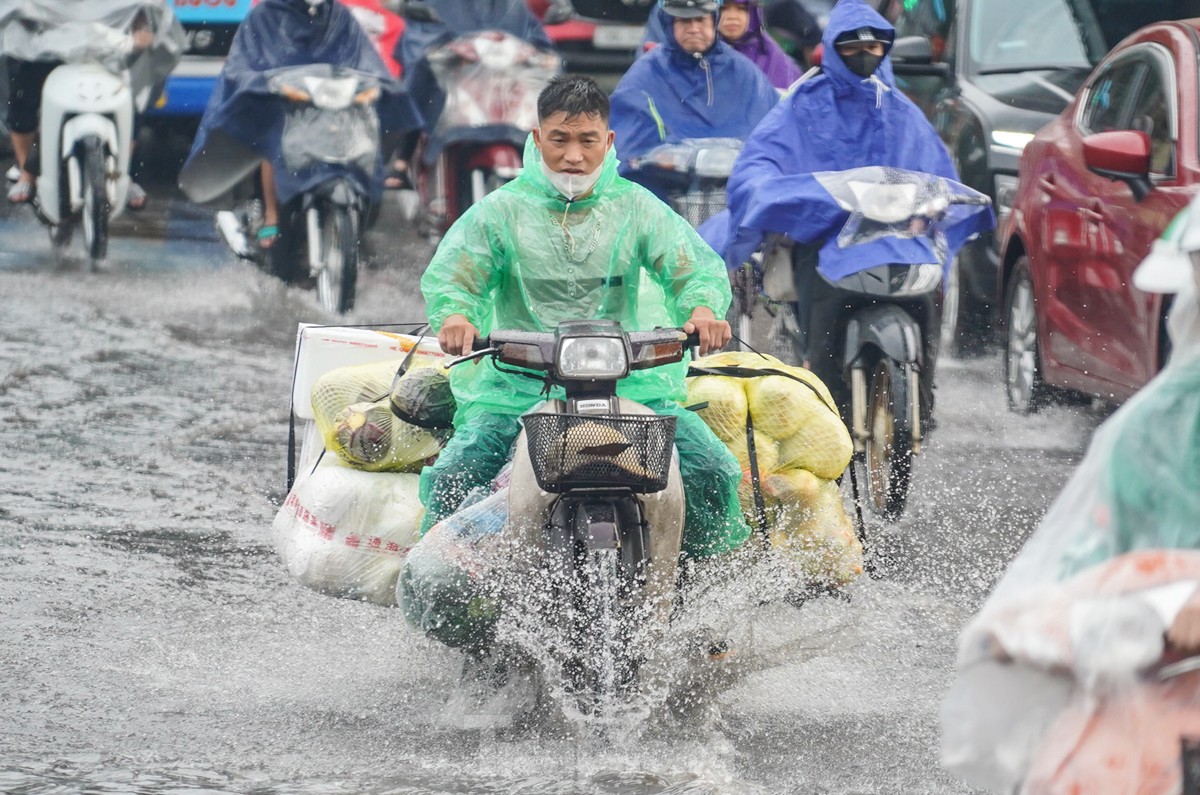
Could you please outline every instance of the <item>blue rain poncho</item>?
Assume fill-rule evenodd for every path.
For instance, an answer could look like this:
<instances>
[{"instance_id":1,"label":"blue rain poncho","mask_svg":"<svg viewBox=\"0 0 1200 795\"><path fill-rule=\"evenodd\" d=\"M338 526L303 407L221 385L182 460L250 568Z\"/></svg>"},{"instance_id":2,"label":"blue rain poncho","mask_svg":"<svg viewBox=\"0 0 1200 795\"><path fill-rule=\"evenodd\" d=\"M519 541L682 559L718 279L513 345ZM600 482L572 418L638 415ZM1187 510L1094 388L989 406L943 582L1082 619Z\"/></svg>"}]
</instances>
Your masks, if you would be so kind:
<instances>
[{"instance_id":1,"label":"blue rain poncho","mask_svg":"<svg viewBox=\"0 0 1200 795\"><path fill-rule=\"evenodd\" d=\"M707 239L722 246L726 261L732 268L744 261L758 246L766 232L780 232L802 243L822 244L819 271L828 278L837 279L883 262L908 263L929 262L928 242L920 236L902 241L887 238L843 250L829 234L836 229L837 205L812 177L813 173L840 171L868 166L887 166L928 173L957 181L959 177L942 142L920 110L896 88L890 62L886 56L872 76L864 80L849 70L837 53L834 41L843 33L868 26L894 39L894 29L885 19L860 0L840 0L831 13L822 41L824 54L821 73L801 82L763 119L746 142L728 183L729 226ZM980 229L961 229L963 239ZM952 250L962 243L947 235Z\"/></svg>"},{"instance_id":2,"label":"blue rain poncho","mask_svg":"<svg viewBox=\"0 0 1200 795\"><path fill-rule=\"evenodd\" d=\"M663 43L635 62L621 79L611 98L611 125L616 134L615 145L622 163L621 174L642 184L662 197L666 187L656 183L652 172L636 170L628 163L664 143L677 143L685 139L708 138L746 138L778 101L779 95L763 72L718 37L712 48L701 56L691 54L681 48L673 35L668 35ZM671 18L662 11L657 10L667 31L672 30Z\"/></svg>"},{"instance_id":3,"label":"blue rain poncho","mask_svg":"<svg viewBox=\"0 0 1200 795\"><path fill-rule=\"evenodd\" d=\"M382 136L419 127L419 115L349 10L337 2L322 3L311 16L306 0L264 0L252 9L237 30L229 53L180 176L180 186L191 199L202 203L218 199L266 160L275 165L276 185L281 204L329 178L330 173L346 174L347 168L323 163L295 174L284 165L281 149L285 115L285 101L270 90L268 80L270 70L313 64L327 64L346 67L374 76L380 81L381 95L376 105ZM362 191L377 198L382 190L382 158L371 175L351 173L361 184Z\"/></svg>"},{"instance_id":4,"label":"blue rain poncho","mask_svg":"<svg viewBox=\"0 0 1200 795\"><path fill-rule=\"evenodd\" d=\"M615 152L608 153L592 194L569 205L543 174L541 156L530 135L525 148L523 174L472 207L450 228L421 279L428 320L436 332L450 315L462 314L485 336L495 329L551 331L563 320L600 319L619 321L626 331L682 326L700 305L723 317L731 301L729 282L721 260L686 221L644 189L618 176ZM454 510L470 489L488 483L503 464L520 428L517 417L544 400L541 381L501 372L487 359L478 364L456 366L450 373L456 403L455 434L435 464L422 471L421 498L427 509L423 530ZM618 385L618 394L677 417L677 444L686 490L685 553L703 557L735 548L749 536L736 496L742 470L736 459L695 413L683 409L687 361L634 372ZM551 396L563 398L559 388Z\"/></svg>"}]
</instances>

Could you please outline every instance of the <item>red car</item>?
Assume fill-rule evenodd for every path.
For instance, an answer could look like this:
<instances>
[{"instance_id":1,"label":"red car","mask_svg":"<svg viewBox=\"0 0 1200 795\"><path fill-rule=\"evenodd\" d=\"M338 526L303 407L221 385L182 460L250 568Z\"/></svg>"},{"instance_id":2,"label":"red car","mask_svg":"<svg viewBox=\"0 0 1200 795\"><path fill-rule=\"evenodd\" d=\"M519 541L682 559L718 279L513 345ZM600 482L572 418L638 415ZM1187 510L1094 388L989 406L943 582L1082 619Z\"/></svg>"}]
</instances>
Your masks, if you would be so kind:
<instances>
[{"instance_id":1,"label":"red car","mask_svg":"<svg viewBox=\"0 0 1200 795\"><path fill-rule=\"evenodd\" d=\"M999 293L1004 299L1006 389L1010 408L1023 413L1034 411L1057 395L1081 393L1118 403L1128 398L1159 371L1168 353L1163 296L1141 292L1132 286L1132 273L1169 222L1200 187L1198 152L1198 60L1200 56L1200 20L1161 22L1140 29L1120 43L1100 62L1068 107L1027 143L1019 164L1019 183L1012 213L1004 229Z\"/></svg>"},{"instance_id":2,"label":"red car","mask_svg":"<svg viewBox=\"0 0 1200 795\"><path fill-rule=\"evenodd\" d=\"M563 7L570 6L571 18L563 22L545 25L546 32L563 58L568 72L622 74L632 64L641 48L647 18L655 6L657 0L574 0ZM553 4L550 0L526 0L528 6L537 17L545 22L547 13Z\"/></svg>"}]
</instances>

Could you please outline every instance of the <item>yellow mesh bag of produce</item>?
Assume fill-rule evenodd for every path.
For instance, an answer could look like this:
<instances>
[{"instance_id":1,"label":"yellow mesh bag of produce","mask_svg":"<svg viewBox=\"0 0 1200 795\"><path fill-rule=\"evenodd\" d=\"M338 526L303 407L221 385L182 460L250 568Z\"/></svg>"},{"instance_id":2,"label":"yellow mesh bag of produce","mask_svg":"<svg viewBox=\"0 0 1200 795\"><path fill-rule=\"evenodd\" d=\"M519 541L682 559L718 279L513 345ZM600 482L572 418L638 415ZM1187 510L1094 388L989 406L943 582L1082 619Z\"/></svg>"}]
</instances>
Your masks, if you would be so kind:
<instances>
[{"instance_id":1,"label":"yellow mesh bag of produce","mask_svg":"<svg viewBox=\"0 0 1200 795\"><path fill-rule=\"evenodd\" d=\"M769 535L772 546L793 560L807 580L829 586L843 586L862 574L863 548L854 531L853 525L846 513L840 488L835 481L821 479L818 484L812 502L780 502L771 516L774 520Z\"/></svg>"},{"instance_id":2,"label":"yellow mesh bag of produce","mask_svg":"<svg viewBox=\"0 0 1200 795\"><path fill-rule=\"evenodd\" d=\"M391 410L389 400L396 374L403 360L392 360L334 369L320 377L313 386L312 400L315 422L327 449L352 466L369 471L399 471L419 469L426 460L438 454L450 434L448 429L424 428L402 421ZM428 378L428 368L421 368L420 378ZM410 370L401 377L406 378L414 371Z\"/></svg>"},{"instance_id":3,"label":"yellow mesh bag of produce","mask_svg":"<svg viewBox=\"0 0 1200 795\"><path fill-rule=\"evenodd\" d=\"M806 469L823 478L839 478L854 452L849 432L834 408L833 399L825 385L808 370L788 365L773 357L747 352L724 352L699 359L693 365L699 368L737 367L744 371L775 370L788 375L738 376L699 375L688 379L688 399L690 404L709 401L709 407L698 412L717 436L727 443L746 469L749 465L745 441L746 410L752 416L761 472L792 469ZM739 384L745 399L744 410L735 389ZM776 450L768 442L777 442Z\"/></svg>"},{"instance_id":4,"label":"yellow mesh bag of produce","mask_svg":"<svg viewBox=\"0 0 1200 795\"><path fill-rule=\"evenodd\" d=\"M743 379L731 377L705 376L687 379L687 393L688 405L708 403L706 407L698 409L697 413L719 439L728 443L739 438L744 440L746 431L747 399Z\"/></svg>"}]
</instances>

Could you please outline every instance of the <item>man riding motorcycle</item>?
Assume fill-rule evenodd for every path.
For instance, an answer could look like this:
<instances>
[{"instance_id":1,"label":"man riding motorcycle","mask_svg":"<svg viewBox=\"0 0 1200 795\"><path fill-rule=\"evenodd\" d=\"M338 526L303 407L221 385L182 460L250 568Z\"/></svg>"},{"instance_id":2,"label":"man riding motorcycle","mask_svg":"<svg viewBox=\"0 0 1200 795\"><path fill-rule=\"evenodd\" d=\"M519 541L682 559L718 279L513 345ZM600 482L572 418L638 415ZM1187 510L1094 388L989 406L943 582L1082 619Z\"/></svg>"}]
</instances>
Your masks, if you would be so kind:
<instances>
[{"instance_id":1,"label":"man riding motorcycle","mask_svg":"<svg viewBox=\"0 0 1200 795\"><path fill-rule=\"evenodd\" d=\"M261 227L247 231L256 235L260 248L270 248L279 236L279 207L325 177L322 168L307 169L304 173L293 173L284 165L281 147L285 110L283 101L266 90L270 70L309 64L329 64L346 67L378 77L381 93L377 106L382 139L419 126L419 115L348 8L330 0L264 0L252 8L238 28L216 88L202 118L192 149L179 177L180 186L194 202L209 202L222 196L253 171L261 167L263 210ZM377 200L382 192L382 160L370 184L362 188Z\"/></svg>"},{"instance_id":2,"label":"man riding motorcycle","mask_svg":"<svg viewBox=\"0 0 1200 795\"><path fill-rule=\"evenodd\" d=\"M474 205L449 229L421 280L429 320L443 349L454 355L470 352L474 339L497 328L539 331L553 330L563 320L602 319L619 321L627 331L677 326L699 334L701 353L721 347L730 340L730 327L723 319L731 297L723 265L687 223L643 189L617 176L607 97L591 79L579 75L554 78L538 97L539 125L526 144L523 174ZM504 465L521 428L520 416L543 400L541 383L501 370L488 361L451 370L451 383L458 407L454 435L435 463L421 471L420 496L426 508L421 534L455 511L470 490L489 483ZM682 408L686 362L635 372L621 382L618 393L677 418L676 442L686 495L683 553L693 558L708 558L739 547L749 536L735 493L742 473L737 460L695 413Z\"/></svg>"},{"instance_id":3,"label":"man riding motorcycle","mask_svg":"<svg viewBox=\"0 0 1200 795\"><path fill-rule=\"evenodd\" d=\"M666 198L666 187L653 169L639 167L632 162L664 143L677 143L685 139L712 138L744 139L778 101L778 94L762 71L716 35L718 0L661 0L656 13L665 30L672 32L663 43L635 62L619 82L612 96L612 121L621 175L643 185L661 198Z\"/></svg>"},{"instance_id":4,"label":"man riding motorcycle","mask_svg":"<svg viewBox=\"0 0 1200 795\"><path fill-rule=\"evenodd\" d=\"M742 229L742 222L756 193L779 191L782 178L870 166L889 166L959 180L943 142L918 108L896 88L887 54L896 35L893 26L861 0L842 0L834 8L823 36L824 55L821 73L799 84L764 118L747 141L728 182L730 244L725 253L730 264L755 247L763 235ZM817 271L835 280L858 270L872 257L873 247L884 253L873 264L887 263L886 241L854 247L853 251L823 248L822 241L794 246L793 266L805 363L838 395L841 379L836 343L830 332L838 305L821 299L829 292ZM926 378L921 379L924 412L932 411L932 388L937 334L926 334L925 344Z\"/></svg>"}]
</instances>

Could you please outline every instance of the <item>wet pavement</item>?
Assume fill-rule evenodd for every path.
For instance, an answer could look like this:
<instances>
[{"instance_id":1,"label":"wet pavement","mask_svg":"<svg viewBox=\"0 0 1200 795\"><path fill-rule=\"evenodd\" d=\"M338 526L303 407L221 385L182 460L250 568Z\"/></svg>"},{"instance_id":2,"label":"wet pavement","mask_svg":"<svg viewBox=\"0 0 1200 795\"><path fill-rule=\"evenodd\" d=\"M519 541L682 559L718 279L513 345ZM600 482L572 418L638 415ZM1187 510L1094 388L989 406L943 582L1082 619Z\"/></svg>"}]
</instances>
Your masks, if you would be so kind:
<instances>
[{"instance_id":1,"label":"wet pavement","mask_svg":"<svg viewBox=\"0 0 1200 795\"><path fill-rule=\"evenodd\" d=\"M93 273L79 257L56 262L45 233L25 208L0 207L0 537L0 793L57 793L958 793L971 791L937 765L937 708L951 675L957 635L1067 477L1102 416L1093 410L1059 407L1025 419L1005 410L997 356L943 364L939 388L940 426L918 462L909 510L897 525L870 528L882 575L852 585L849 600L741 606L742 665L707 695L705 710L630 724L604 736L559 730L499 731L467 727L454 709L459 657L414 633L397 611L321 596L291 582L271 547L270 523L284 495L289 385L297 322L329 322L310 292L287 288L229 254L213 232L211 214L153 185L151 210L118 221L107 267ZM368 324L421 319L416 280L430 248L387 212L368 240L372 262L361 278L359 306L344 322Z\"/></svg>"}]
</instances>

